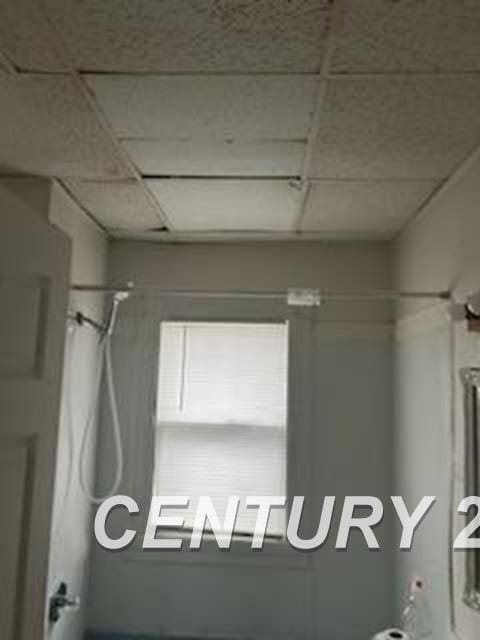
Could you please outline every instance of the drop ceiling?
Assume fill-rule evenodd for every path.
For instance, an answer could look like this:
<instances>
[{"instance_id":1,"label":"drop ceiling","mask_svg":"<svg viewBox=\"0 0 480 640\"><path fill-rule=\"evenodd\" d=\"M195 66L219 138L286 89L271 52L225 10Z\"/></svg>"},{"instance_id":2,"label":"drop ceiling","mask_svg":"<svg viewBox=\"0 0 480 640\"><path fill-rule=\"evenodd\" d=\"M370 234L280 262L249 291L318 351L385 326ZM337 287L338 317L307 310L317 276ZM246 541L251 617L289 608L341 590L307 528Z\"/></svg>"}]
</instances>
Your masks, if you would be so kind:
<instances>
[{"instance_id":1,"label":"drop ceiling","mask_svg":"<svg viewBox=\"0 0 480 640\"><path fill-rule=\"evenodd\" d=\"M0 4L0 173L47 176L61 181L73 199L113 236L156 239L160 241L199 240L347 238L391 239L419 212L480 143L480 3L469 0L118 0L110 4L100 0L19 0Z\"/></svg>"}]
</instances>

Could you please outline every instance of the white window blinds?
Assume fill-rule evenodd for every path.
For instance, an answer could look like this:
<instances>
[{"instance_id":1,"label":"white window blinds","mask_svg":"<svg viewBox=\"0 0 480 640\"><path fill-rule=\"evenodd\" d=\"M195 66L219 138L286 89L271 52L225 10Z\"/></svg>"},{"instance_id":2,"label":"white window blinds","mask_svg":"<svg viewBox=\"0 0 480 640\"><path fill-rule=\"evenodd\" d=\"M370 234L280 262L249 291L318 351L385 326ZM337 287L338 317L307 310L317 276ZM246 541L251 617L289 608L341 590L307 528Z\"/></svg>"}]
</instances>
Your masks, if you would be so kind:
<instances>
[{"instance_id":1,"label":"white window blinds","mask_svg":"<svg viewBox=\"0 0 480 640\"><path fill-rule=\"evenodd\" d=\"M227 499L231 494L244 498L249 495L286 495L287 355L287 324L164 322L161 327L154 490L157 495L187 495L191 497L191 508L178 513L185 517L185 527L192 527L197 498L202 495L211 496L222 521ZM237 533L252 533L256 515L255 510L244 508L242 501L236 528ZM284 510L272 510L267 534L277 536L284 534L285 518Z\"/></svg>"}]
</instances>

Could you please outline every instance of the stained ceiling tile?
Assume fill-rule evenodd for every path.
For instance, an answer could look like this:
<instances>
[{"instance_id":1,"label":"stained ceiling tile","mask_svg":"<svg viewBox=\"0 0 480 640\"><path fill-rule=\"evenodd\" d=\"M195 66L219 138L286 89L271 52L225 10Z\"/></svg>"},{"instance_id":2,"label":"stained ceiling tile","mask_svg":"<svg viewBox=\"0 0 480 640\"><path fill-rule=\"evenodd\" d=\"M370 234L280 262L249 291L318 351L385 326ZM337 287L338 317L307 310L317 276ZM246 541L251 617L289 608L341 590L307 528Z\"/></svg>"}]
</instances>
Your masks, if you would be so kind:
<instances>
[{"instance_id":1,"label":"stained ceiling tile","mask_svg":"<svg viewBox=\"0 0 480 640\"><path fill-rule=\"evenodd\" d=\"M0 93L2 97L0 104L0 170L4 173L23 173L49 177L96 177L113 178L126 177L126 170L119 160L114 146L100 126L91 110L70 78L59 76L30 76L0 76Z\"/></svg>"},{"instance_id":2,"label":"stained ceiling tile","mask_svg":"<svg viewBox=\"0 0 480 640\"><path fill-rule=\"evenodd\" d=\"M161 213L146 194L143 188L136 181L120 181L106 182L78 180L65 180L64 185L73 196L101 225L110 230L146 231L161 227L166 223Z\"/></svg>"},{"instance_id":3,"label":"stained ceiling tile","mask_svg":"<svg viewBox=\"0 0 480 640\"><path fill-rule=\"evenodd\" d=\"M117 0L113 3L100 0L44 0L53 24L68 46L78 68L90 71L175 72L266 72L316 72L319 68L324 48L328 0L160 0Z\"/></svg>"},{"instance_id":4,"label":"stained ceiling tile","mask_svg":"<svg viewBox=\"0 0 480 640\"><path fill-rule=\"evenodd\" d=\"M434 179L446 177L480 142L480 78L465 75L456 77L440 78L429 77L361 78L336 79L329 82L311 173L312 177L366 179L371 178Z\"/></svg>"},{"instance_id":5,"label":"stained ceiling tile","mask_svg":"<svg viewBox=\"0 0 480 640\"><path fill-rule=\"evenodd\" d=\"M270 140L275 139L299 139L307 136L317 83L316 76L162 76L88 76L88 82L119 137L138 138L173 138L187 140L194 138L214 138L218 140L234 138Z\"/></svg>"},{"instance_id":6,"label":"stained ceiling tile","mask_svg":"<svg viewBox=\"0 0 480 640\"><path fill-rule=\"evenodd\" d=\"M416 182L404 181L326 181L314 181L310 187L306 210L302 225L302 231L315 231L328 233L353 234L390 237L400 230L414 214L436 187L438 183L431 181Z\"/></svg>"},{"instance_id":7,"label":"stained ceiling tile","mask_svg":"<svg viewBox=\"0 0 480 640\"><path fill-rule=\"evenodd\" d=\"M277 72L318 72L325 49L326 31L329 18L329 0L146 0L116 0L114 4L99 0L44 0L43 6L30 0L2 3L0 10L0 47L17 66L25 70L42 71L61 71L63 66L52 40L51 26L80 70L108 72ZM344 0L342 28L331 67L338 72L443 71L480 70L480 6L476 0L369 0ZM50 28L43 14L45 8L51 23Z\"/></svg>"},{"instance_id":8,"label":"stained ceiling tile","mask_svg":"<svg viewBox=\"0 0 480 640\"><path fill-rule=\"evenodd\" d=\"M468 70L477 72L480 68L480 3L475 0L380 0L369 0L363 3L356 0L346 0L343 6L342 28L332 62L332 70L339 72L446 71Z\"/></svg>"},{"instance_id":9,"label":"stained ceiling tile","mask_svg":"<svg viewBox=\"0 0 480 640\"><path fill-rule=\"evenodd\" d=\"M259 142L190 140L158 140L130 139L123 141L125 149L142 174L172 176L179 175L202 176L256 176L295 176L299 175L306 146L306 142L272 141Z\"/></svg>"},{"instance_id":10,"label":"stained ceiling tile","mask_svg":"<svg viewBox=\"0 0 480 640\"><path fill-rule=\"evenodd\" d=\"M169 180L147 180L147 185L165 210L171 223L173 231L287 231L293 228L300 201L300 192L287 181L277 180L219 180L171 179Z\"/></svg>"}]
</instances>

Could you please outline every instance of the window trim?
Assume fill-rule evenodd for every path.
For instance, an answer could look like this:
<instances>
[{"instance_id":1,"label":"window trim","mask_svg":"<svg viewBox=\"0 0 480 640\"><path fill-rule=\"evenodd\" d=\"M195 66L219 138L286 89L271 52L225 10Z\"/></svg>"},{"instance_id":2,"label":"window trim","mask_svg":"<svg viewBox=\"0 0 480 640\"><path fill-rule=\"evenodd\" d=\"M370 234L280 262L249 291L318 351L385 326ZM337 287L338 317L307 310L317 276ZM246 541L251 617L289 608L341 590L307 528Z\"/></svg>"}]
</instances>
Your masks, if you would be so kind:
<instances>
[{"instance_id":1,"label":"window trim","mask_svg":"<svg viewBox=\"0 0 480 640\"><path fill-rule=\"evenodd\" d=\"M310 309L291 308L279 301L248 301L210 300L190 298L171 300L158 298L149 300L139 299L122 315L117 328L118 340L124 334L136 340L134 359L129 376L142 375L146 383L132 404L130 423L136 427L125 434L127 455L124 488L141 506L142 514L136 528L140 539L144 533L152 491L154 465L153 446L156 428L159 348L159 327L161 322L241 322L264 323L289 322L288 339L287 447L287 480L286 485L287 505L294 495L312 495L313 491L311 470L314 464L308 444L313 426L312 399L312 355L314 316ZM177 553L179 563L198 562L198 555L204 556L203 562L216 564L225 562L226 556L239 556L245 561L245 549L262 565L273 557L283 562L284 557L288 567L307 566L311 554L300 554L290 549L286 539L272 541L267 540L263 552L255 553L241 541L233 546L229 553L219 552L214 540L206 540L199 553ZM169 553L145 554L135 544L125 556L129 561L148 554L149 561L175 561ZM313 523L307 520L307 525L311 531ZM309 459L309 464L298 463ZM137 336L141 324L141 335Z\"/></svg>"}]
</instances>

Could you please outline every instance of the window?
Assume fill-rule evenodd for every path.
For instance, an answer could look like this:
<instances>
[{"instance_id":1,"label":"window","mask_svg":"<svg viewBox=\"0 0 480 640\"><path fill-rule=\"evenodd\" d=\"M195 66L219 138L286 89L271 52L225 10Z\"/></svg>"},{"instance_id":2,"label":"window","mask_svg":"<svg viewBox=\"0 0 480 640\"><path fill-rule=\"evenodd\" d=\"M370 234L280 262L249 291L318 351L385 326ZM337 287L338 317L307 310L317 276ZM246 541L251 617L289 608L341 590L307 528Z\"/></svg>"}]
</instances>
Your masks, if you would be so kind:
<instances>
[{"instance_id":1,"label":"window","mask_svg":"<svg viewBox=\"0 0 480 640\"><path fill-rule=\"evenodd\" d=\"M185 519L185 528L191 528L198 497L204 495L212 498L219 517L223 522L227 498L232 495L240 495L241 501L235 534L252 534L257 510L245 508L242 498L251 495L286 495L286 450L288 329L286 323L162 322L161 327L154 485L155 495L188 495L191 499L190 509L179 512ZM278 537L285 533L285 514L283 509L272 509L266 535Z\"/></svg>"}]
</instances>

